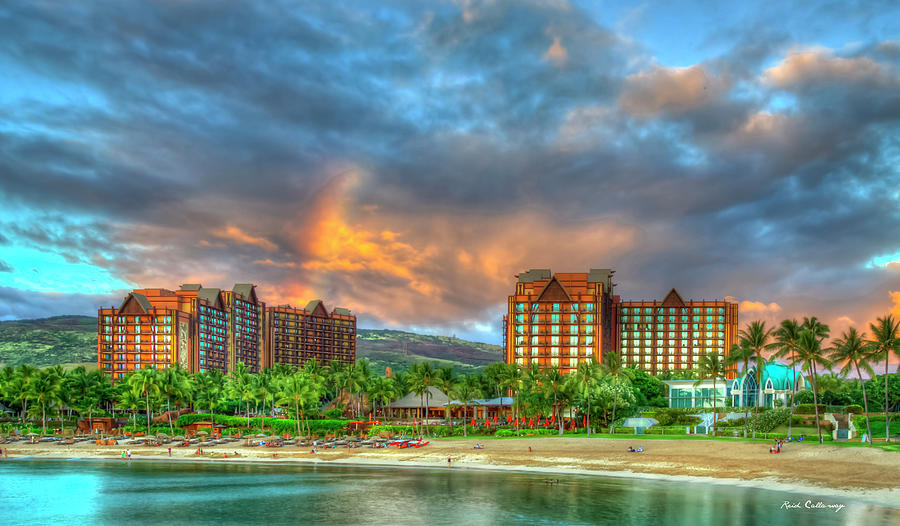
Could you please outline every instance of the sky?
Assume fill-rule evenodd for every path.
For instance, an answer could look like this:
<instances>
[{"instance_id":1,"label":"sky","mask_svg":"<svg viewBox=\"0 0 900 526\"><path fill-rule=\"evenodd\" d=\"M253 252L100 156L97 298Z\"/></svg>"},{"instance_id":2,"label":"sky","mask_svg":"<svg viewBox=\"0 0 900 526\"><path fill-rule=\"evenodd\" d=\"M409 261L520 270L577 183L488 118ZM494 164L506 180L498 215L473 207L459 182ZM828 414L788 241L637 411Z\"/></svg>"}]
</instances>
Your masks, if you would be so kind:
<instances>
[{"instance_id":1,"label":"sky","mask_svg":"<svg viewBox=\"0 0 900 526\"><path fill-rule=\"evenodd\" d=\"M622 299L662 299L673 286L687 299L732 297L741 304L740 323L817 315L836 335L900 308L900 3L869 1L731 2L402 1L363 2L49 2L12 0L0 5L0 320L94 313L99 306L117 305L130 288L178 288L183 282L223 288L252 281L266 303L304 305L313 298L353 310L363 328L397 328L500 344L501 319L517 273L535 267L566 273L613 267Z\"/></svg>"}]
</instances>

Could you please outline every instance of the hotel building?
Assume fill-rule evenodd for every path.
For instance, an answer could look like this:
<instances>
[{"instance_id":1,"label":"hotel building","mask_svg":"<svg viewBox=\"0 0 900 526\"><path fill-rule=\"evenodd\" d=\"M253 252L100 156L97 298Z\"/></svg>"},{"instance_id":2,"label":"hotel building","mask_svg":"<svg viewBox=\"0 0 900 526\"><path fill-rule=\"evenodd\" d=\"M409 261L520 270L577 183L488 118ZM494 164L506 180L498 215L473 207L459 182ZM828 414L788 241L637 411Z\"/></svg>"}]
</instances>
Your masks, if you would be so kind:
<instances>
[{"instance_id":1,"label":"hotel building","mask_svg":"<svg viewBox=\"0 0 900 526\"><path fill-rule=\"evenodd\" d=\"M175 291L160 288L136 289L127 295L120 306L98 309L98 367L117 380L134 370L171 368L177 365L192 373L217 370L227 373L242 361L254 374L277 363L299 365L313 358L324 364L334 360L352 364L356 357L356 318L347 309L336 308L329 314L320 300L311 301L304 310L286 306L268 308L257 296L255 284L236 284L231 291L205 287L199 284L185 284Z\"/></svg>"},{"instance_id":2,"label":"hotel building","mask_svg":"<svg viewBox=\"0 0 900 526\"><path fill-rule=\"evenodd\" d=\"M516 292L508 298L508 313L504 318L505 359L507 363L529 364L536 363L542 366L558 366L565 374L575 369L579 362L592 358L598 360L604 352L614 349L614 304L617 299L612 296L612 269L592 269L586 273L551 273L550 269L533 269L517 276Z\"/></svg>"},{"instance_id":3,"label":"hotel building","mask_svg":"<svg viewBox=\"0 0 900 526\"><path fill-rule=\"evenodd\" d=\"M624 365L643 369L651 374L657 374L669 370L685 370L694 368L702 355L713 351L725 359L734 344L738 342L738 304L727 300L698 300L684 301L676 290L672 289L662 301L654 300L622 301L616 304L617 334L618 348ZM733 378L735 371L733 367L726 373L726 378Z\"/></svg>"},{"instance_id":4,"label":"hotel building","mask_svg":"<svg viewBox=\"0 0 900 526\"><path fill-rule=\"evenodd\" d=\"M625 366L640 368L654 375L662 372L693 369L702 355L713 351L725 358L738 338L738 304L727 300L684 300L673 288L663 300L623 300L612 294L614 270L594 268L587 273L553 273L548 269L533 269L517 276L516 293L508 297L508 313L503 318L503 346L506 363L530 364L536 363L542 366L559 366L562 372L567 373L575 369L580 361L590 358L600 361L606 352L618 352ZM732 367L725 376L732 379L735 373Z\"/></svg>"},{"instance_id":5,"label":"hotel building","mask_svg":"<svg viewBox=\"0 0 900 526\"><path fill-rule=\"evenodd\" d=\"M269 323L267 329L268 352L275 363L282 363L299 366L305 362L314 359L323 365L333 361L347 363L354 363L356 358L356 318L345 308L335 308L330 314L321 300L313 300L302 309L285 305L268 308Z\"/></svg>"},{"instance_id":6,"label":"hotel building","mask_svg":"<svg viewBox=\"0 0 900 526\"><path fill-rule=\"evenodd\" d=\"M228 335L227 342L227 354L228 368L233 369L238 362L243 362L252 373L257 373L266 368L271 367L273 362L266 351L266 346L264 340L266 317L266 304L259 300L255 290L256 286L252 284L235 284L231 291L223 291L223 297L226 308L226 319Z\"/></svg>"},{"instance_id":7,"label":"hotel building","mask_svg":"<svg viewBox=\"0 0 900 526\"><path fill-rule=\"evenodd\" d=\"M188 285L183 290L175 291L164 289L137 289L128 294L119 307L101 308L98 312L98 368L118 380L129 372L142 369L166 369L178 364L184 369L193 372L211 369L226 370L226 329L224 304L219 289L205 289Z\"/></svg>"}]
</instances>

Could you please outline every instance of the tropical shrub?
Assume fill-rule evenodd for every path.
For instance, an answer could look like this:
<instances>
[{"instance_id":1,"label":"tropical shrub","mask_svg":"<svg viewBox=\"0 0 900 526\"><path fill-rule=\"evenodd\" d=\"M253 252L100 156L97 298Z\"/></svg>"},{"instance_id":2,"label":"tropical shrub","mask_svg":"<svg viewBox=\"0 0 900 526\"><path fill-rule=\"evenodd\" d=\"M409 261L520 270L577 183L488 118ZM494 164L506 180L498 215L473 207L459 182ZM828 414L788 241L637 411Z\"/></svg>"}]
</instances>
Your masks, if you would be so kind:
<instances>
[{"instance_id":1,"label":"tropical shrub","mask_svg":"<svg viewBox=\"0 0 900 526\"><path fill-rule=\"evenodd\" d=\"M815 415L815 406L812 404L800 404L795 407L794 414L802 414ZM826 406L819 403L818 410L820 417L826 410Z\"/></svg>"},{"instance_id":2,"label":"tropical shrub","mask_svg":"<svg viewBox=\"0 0 900 526\"><path fill-rule=\"evenodd\" d=\"M864 409L862 406L856 405L849 405L845 407L845 412L849 414L859 415L864 413Z\"/></svg>"},{"instance_id":3,"label":"tropical shrub","mask_svg":"<svg viewBox=\"0 0 900 526\"><path fill-rule=\"evenodd\" d=\"M331 409L324 412L324 417L327 419L340 419L343 414L343 409Z\"/></svg>"},{"instance_id":4,"label":"tropical shrub","mask_svg":"<svg viewBox=\"0 0 900 526\"><path fill-rule=\"evenodd\" d=\"M790 417L790 413L789 409L783 408L779 408L774 410L763 412L751 418L751 428L759 432L767 433L772 431L779 426L787 423Z\"/></svg>"}]
</instances>

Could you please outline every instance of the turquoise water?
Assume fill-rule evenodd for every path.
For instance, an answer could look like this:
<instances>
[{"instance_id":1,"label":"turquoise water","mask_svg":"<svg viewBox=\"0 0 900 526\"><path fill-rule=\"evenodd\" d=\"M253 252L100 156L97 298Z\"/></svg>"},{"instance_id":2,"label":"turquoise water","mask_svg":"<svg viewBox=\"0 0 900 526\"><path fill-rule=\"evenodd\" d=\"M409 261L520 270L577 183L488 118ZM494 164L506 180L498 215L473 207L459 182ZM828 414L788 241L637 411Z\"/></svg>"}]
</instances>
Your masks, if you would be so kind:
<instances>
[{"instance_id":1,"label":"turquoise water","mask_svg":"<svg viewBox=\"0 0 900 526\"><path fill-rule=\"evenodd\" d=\"M259 524L396 525L415 524L438 525L574 524L665 525L833 525L900 525L900 510L836 498L714 485L582 476L559 476L559 485L545 484L546 475L472 470L336 466L119 461L46 461L14 460L0 462L0 524ZM807 499L846 506L842 511L804 508ZM782 509L784 501L799 502L801 509Z\"/></svg>"}]
</instances>

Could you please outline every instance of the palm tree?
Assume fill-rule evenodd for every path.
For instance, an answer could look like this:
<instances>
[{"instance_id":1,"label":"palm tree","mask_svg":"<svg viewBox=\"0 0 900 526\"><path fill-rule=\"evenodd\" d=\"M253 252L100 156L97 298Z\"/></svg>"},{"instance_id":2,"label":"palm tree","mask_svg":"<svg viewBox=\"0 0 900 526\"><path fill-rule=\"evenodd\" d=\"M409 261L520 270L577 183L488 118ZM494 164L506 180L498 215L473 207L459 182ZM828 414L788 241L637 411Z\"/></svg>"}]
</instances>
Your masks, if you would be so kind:
<instances>
[{"instance_id":1,"label":"palm tree","mask_svg":"<svg viewBox=\"0 0 900 526\"><path fill-rule=\"evenodd\" d=\"M170 430L170 434L174 434L174 426L172 421L171 408L171 402L174 397L177 405L177 400L190 396L190 382L184 374L182 370L177 367L164 369L160 370L157 376L158 389L166 397L166 409Z\"/></svg>"},{"instance_id":2,"label":"palm tree","mask_svg":"<svg viewBox=\"0 0 900 526\"><path fill-rule=\"evenodd\" d=\"M375 417L377 412L376 404L380 404L384 408L397 396L396 383L389 378L381 377L376 377L371 380L368 390L373 406L373 417ZM386 412L383 411L384 418L387 417Z\"/></svg>"},{"instance_id":3,"label":"palm tree","mask_svg":"<svg viewBox=\"0 0 900 526\"><path fill-rule=\"evenodd\" d=\"M198 373L194 376L195 382L195 403L201 407L210 410L211 422L214 429L215 423L215 412L216 408L221 406L222 401L221 397L222 387L220 380L220 376L212 374L212 370Z\"/></svg>"},{"instance_id":4,"label":"palm tree","mask_svg":"<svg viewBox=\"0 0 900 526\"><path fill-rule=\"evenodd\" d=\"M427 420L429 416L429 397L430 395L429 388L432 384L435 376L435 371L429 362L418 362L414 364L410 373L410 386L412 391L419 395L425 406L425 415L421 423L427 432Z\"/></svg>"},{"instance_id":5,"label":"palm tree","mask_svg":"<svg viewBox=\"0 0 900 526\"><path fill-rule=\"evenodd\" d=\"M796 320L791 320L783 320L779 328L773 333L775 340L776 341L769 346L777 350L772 357L781 358L787 358L789 364L791 368L792 374L790 396L790 414L788 422L788 436L790 439L792 432L792 424L794 409L794 395L798 388L797 383L797 374L795 369L796 363L796 348L800 332L800 326Z\"/></svg>"},{"instance_id":6,"label":"palm tree","mask_svg":"<svg viewBox=\"0 0 900 526\"><path fill-rule=\"evenodd\" d=\"M871 445L872 436L868 413L867 395L864 382L861 375L861 370L866 370L870 377L874 377L874 372L869 362L872 357L872 350L865 340L865 334L859 334L856 329L851 327L848 332L844 332L839 339L834 340L830 358L834 363L845 362L839 374L846 376L855 368L858 376L858 381L862 389L866 419L868 443Z\"/></svg>"},{"instance_id":7,"label":"palm tree","mask_svg":"<svg viewBox=\"0 0 900 526\"><path fill-rule=\"evenodd\" d=\"M126 381L135 393L145 399L147 420L147 435L151 435L151 423L150 396L159 396L160 390L159 384L156 377L155 370L151 369L140 369L129 375Z\"/></svg>"},{"instance_id":8,"label":"palm tree","mask_svg":"<svg viewBox=\"0 0 900 526\"><path fill-rule=\"evenodd\" d=\"M140 408L142 400L127 384L123 384L124 388L120 392L117 398L117 402L125 409L131 413L133 420L132 430L136 430L136 411Z\"/></svg>"},{"instance_id":9,"label":"palm tree","mask_svg":"<svg viewBox=\"0 0 900 526\"><path fill-rule=\"evenodd\" d=\"M62 386L62 378L51 368L39 370L28 385L28 390L31 398L41 405L42 411L42 434L46 434L46 409L48 405L55 403L59 400L60 391Z\"/></svg>"},{"instance_id":10,"label":"palm tree","mask_svg":"<svg viewBox=\"0 0 900 526\"><path fill-rule=\"evenodd\" d=\"M749 417L749 409L747 395L749 394L746 388L746 380L749 373L749 362L753 355L753 351L744 345L745 343L742 339L740 344L735 344L730 351L726 361L728 367L741 363L743 364L741 386L741 392L743 396L745 412L744 417L744 427L743 438L747 439L747 433ZM757 384L757 391L756 396L758 397L759 386Z\"/></svg>"},{"instance_id":11,"label":"palm tree","mask_svg":"<svg viewBox=\"0 0 900 526\"><path fill-rule=\"evenodd\" d=\"M772 336L773 330L766 327L765 322L761 321L755 321L749 324L746 329L739 330L739 335L742 342L742 346L751 351L750 359L755 363L755 376L757 387L757 392L754 416L758 415L763 387L762 384L762 376L766 360L763 353L769 345L769 340ZM753 425L753 438L756 439L756 425Z\"/></svg>"},{"instance_id":12,"label":"palm tree","mask_svg":"<svg viewBox=\"0 0 900 526\"><path fill-rule=\"evenodd\" d=\"M583 393L587 400L587 436L590 437L591 427L591 392L594 388L597 382L601 377L601 372L599 366L592 358L579 363L574 375L574 381L579 392Z\"/></svg>"},{"instance_id":13,"label":"palm tree","mask_svg":"<svg viewBox=\"0 0 900 526\"><path fill-rule=\"evenodd\" d=\"M92 429L92 412L97 402L94 390L94 377L90 376L83 366L79 366L67 373L63 383L67 394L67 404L78 412L83 418L87 412L89 425Z\"/></svg>"},{"instance_id":14,"label":"palm tree","mask_svg":"<svg viewBox=\"0 0 900 526\"><path fill-rule=\"evenodd\" d=\"M268 400L273 398L274 394L273 392L275 387L273 377L269 369L253 376L251 381L256 399L258 401L262 402L263 408L260 418L260 429L264 429L266 409L266 404ZM315 359L310 361L315 363Z\"/></svg>"},{"instance_id":15,"label":"palm tree","mask_svg":"<svg viewBox=\"0 0 900 526\"><path fill-rule=\"evenodd\" d=\"M610 433L614 433L614 429L619 392L618 387L622 384L629 385L634 376L633 371L623 366L619 353L609 352L606 356L600 366L602 374L609 378L611 387L614 393L614 400L611 424L610 427Z\"/></svg>"},{"instance_id":16,"label":"palm tree","mask_svg":"<svg viewBox=\"0 0 900 526\"><path fill-rule=\"evenodd\" d=\"M876 323L870 323L870 329L873 334L873 339L869 342L872 354L872 359L884 359L884 364L885 398L884 403L886 442L890 442L890 420L888 391L889 373L889 361L891 353L900 353L900 337L897 336L900 331L900 320L895 320L890 313L886 316L877 318Z\"/></svg>"},{"instance_id":17,"label":"palm tree","mask_svg":"<svg viewBox=\"0 0 900 526\"><path fill-rule=\"evenodd\" d=\"M437 370L434 379L434 385L449 395L454 383L453 371L451 367L445 367ZM449 404L445 406L445 421L449 422L451 433L453 428L452 418L450 418L451 405Z\"/></svg>"},{"instance_id":18,"label":"palm tree","mask_svg":"<svg viewBox=\"0 0 900 526\"><path fill-rule=\"evenodd\" d=\"M14 385L9 388L16 393L16 398L22 402L22 419L24 423L27 416L27 404L30 396L29 385L32 379L36 376L39 371L37 367L25 364L21 364L16 371L16 376Z\"/></svg>"},{"instance_id":19,"label":"palm tree","mask_svg":"<svg viewBox=\"0 0 900 526\"><path fill-rule=\"evenodd\" d=\"M713 403L714 407L713 420L713 437L716 437L716 424L718 416L717 405L717 379L725 376L726 370L726 364L723 358L716 352L709 352L699 358L697 365L697 370L700 377L694 384L696 386L706 379L713 379Z\"/></svg>"},{"instance_id":20,"label":"palm tree","mask_svg":"<svg viewBox=\"0 0 900 526\"><path fill-rule=\"evenodd\" d=\"M801 331L797 347L797 353L798 361L803 364L803 368L812 376L813 381L812 385L813 391L817 432L819 436L819 444L823 442L820 425L818 406L817 365L823 365L827 366L831 363L823 356L823 352L821 346L821 342L814 332L804 327Z\"/></svg>"},{"instance_id":21,"label":"palm tree","mask_svg":"<svg viewBox=\"0 0 900 526\"><path fill-rule=\"evenodd\" d=\"M468 405L471 400L481 394L480 382L478 381L477 377L469 375L463 375L457 379L451 390L455 399L463 403L464 407L463 423L464 427L464 437L467 437L467 431Z\"/></svg>"},{"instance_id":22,"label":"palm tree","mask_svg":"<svg viewBox=\"0 0 900 526\"><path fill-rule=\"evenodd\" d=\"M560 401L565 398L565 390L566 382L565 375L562 374L558 366L552 366L545 370L542 386L548 397L552 394L553 402L553 417L557 420L559 436L563 435L563 420L560 409Z\"/></svg>"},{"instance_id":23,"label":"palm tree","mask_svg":"<svg viewBox=\"0 0 900 526\"><path fill-rule=\"evenodd\" d=\"M318 402L318 394L314 389L308 377L303 372L298 372L284 378L278 383L279 391L278 403L293 406L297 429L297 435L301 436L300 422L313 398ZM308 434L310 436L308 423L306 421Z\"/></svg>"},{"instance_id":24,"label":"palm tree","mask_svg":"<svg viewBox=\"0 0 900 526\"><path fill-rule=\"evenodd\" d=\"M519 435L519 395L523 384L524 376L522 368L517 363L509 363L504 369L501 377L501 385L505 388L513 391L514 395L514 415L516 426L516 434Z\"/></svg>"},{"instance_id":25,"label":"palm tree","mask_svg":"<svg viewBox=\"0 0 900 526\"><path fill-rule=\"evenodd\" d=\"M243 362L239 361L230 373L230 377L227 384L227 392L232 396L245 403L245 410L248 429L250 426L250 421L249 402L254 399L255 395L250 371Z\"/></svg>"}]
</instances>

